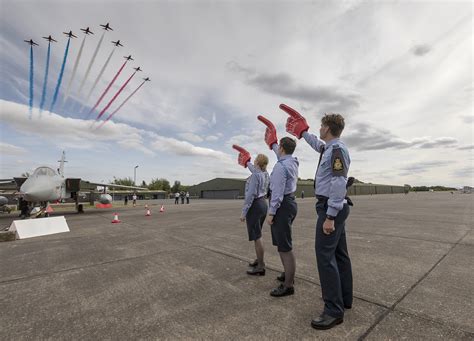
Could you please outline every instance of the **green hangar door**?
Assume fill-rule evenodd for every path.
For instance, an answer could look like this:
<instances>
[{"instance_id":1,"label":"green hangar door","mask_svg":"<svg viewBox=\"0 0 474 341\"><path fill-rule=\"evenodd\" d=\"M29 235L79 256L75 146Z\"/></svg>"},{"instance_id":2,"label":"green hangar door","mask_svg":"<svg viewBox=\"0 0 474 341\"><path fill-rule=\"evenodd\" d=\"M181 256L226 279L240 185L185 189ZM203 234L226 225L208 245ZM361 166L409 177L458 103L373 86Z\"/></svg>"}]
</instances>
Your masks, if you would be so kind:
<instances>
[{"instance_id":1,"label":"green hangar door","mask_svg":"<svg viewBox=\"0 0 474 341\"><path fill-rule=\"evenodd\" d=\"M201 197L204 199L236 199L239 195L239 190L204 190L200 193L202 193Z\"/></svg>"}]
</instances>

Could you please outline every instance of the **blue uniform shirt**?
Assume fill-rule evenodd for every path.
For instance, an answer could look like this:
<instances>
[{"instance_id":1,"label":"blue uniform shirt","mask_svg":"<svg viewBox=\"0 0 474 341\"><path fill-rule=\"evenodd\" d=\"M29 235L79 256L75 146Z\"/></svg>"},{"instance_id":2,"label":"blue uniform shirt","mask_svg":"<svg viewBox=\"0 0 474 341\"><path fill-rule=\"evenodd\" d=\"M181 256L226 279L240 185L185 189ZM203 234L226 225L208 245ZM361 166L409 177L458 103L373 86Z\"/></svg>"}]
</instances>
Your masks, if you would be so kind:
<instances>
[{"instance_id":1,"label":"blue uniform shirt","mask_svg":"<svg viewBox=\"0 0 474 341\"><path fill-rule=\"evenodd\" d=\"M319 153L324 149L320 164L315 175L315 195L328 197L328 204L327 215L336 216L343 207L346 193L347 176L351 161L347 148L343 142L338 138L333 139L326 144L314 135L307 132L302 134L308 144Z\"/></svg>"},{"instance_id":2,"label":"blue uniform shirt","mask_svg":"<svg viewBox=\"0 0 474 341\"><path fill-rule=\"evenodd\" d=\"M246 163L248 168L252 174L247 180L245 187L245 201L242 210L242 215L245 216L250 208L254 200L261 197L265 196L268 191L269 181L269 176L267 171L263 171L256 167L250 162Z\"/></svg>"},{"instance_id":3,"label":"blue uniform shirt","mask_svg":"<svg viewBox=\"0 0 474 341\"><path fill-rule=\"evenodd\" d=\"M282 202L284 195L295 193L297 184L299 163L296 157L289 155L280 156L279 152L279 148L278 144L273 144L272 148L277 157L278 161L275 165L271 174L270 181L271 197L269 211L269 215L275 215Z\"/></svg>"}]
</instances>

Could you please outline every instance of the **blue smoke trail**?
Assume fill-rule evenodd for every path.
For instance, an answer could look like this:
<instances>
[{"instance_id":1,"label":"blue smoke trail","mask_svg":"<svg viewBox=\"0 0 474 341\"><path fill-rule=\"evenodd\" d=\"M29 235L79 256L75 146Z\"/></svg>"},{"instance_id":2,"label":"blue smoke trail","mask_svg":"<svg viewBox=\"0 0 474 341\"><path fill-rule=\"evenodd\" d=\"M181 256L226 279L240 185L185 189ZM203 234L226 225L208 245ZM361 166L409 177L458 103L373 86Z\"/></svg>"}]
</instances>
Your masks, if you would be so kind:
<instances>
[{"instance_id":1,"label":"blue smoke trail","mask_svg":"<svg viewBox=\"0 0 474 341\"><path fill-rule=\"evenodd\" d=\"M50 114L51 114L54 108L54 106L56 102L61 84L64 71L67 58L68 54L69 47L70 41L71 38L68 38L62 65L61 68L54 94L50 109Z\"/></svg>"},{"instance_id":2,"label":"blue smoke trail","mask_svg":"<svg viewBox=\"0 0 474 341\"><path fill-rule=\"evenodd\" d=\"M33 73L34 75L33 68L33 47L31 44L30 49L30 69L29 82L30 80L29 89L30 94L29 103L29 117L31 120L32 115L33 97L34 92L33 91Z\"/></svg>"},{"instance_id":3,"label":"blue smoke trail","mask_svg":"<svg viewBox=\"0 0 474 341\"><path fill-rule=\"evenodd\" d=\"M46 94L47 84L49 70L50 54L50 50L51 42L49 42L48 45L47 55L46 62L45 74L44 78L42 94L40 105L40 115L42 111L44 106Z\"/></svg>"}]
</instances>

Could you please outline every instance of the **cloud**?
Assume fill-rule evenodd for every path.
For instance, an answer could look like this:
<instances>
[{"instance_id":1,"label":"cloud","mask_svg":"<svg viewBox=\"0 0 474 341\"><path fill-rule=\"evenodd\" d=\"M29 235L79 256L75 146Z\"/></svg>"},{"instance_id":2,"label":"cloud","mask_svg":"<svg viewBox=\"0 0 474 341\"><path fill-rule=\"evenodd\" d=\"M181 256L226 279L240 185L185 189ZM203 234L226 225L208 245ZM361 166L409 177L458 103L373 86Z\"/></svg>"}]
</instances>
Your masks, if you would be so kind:
<instances>
[{"instance_id":1,"label":"cloud","mask_svg":"<svg viewBox=\"0 0 474 341\"><path fill-rule=\"evenodd\" d=\"M27 150L22 147L17 146L2 142L0 142L0 154L5 155L11 155L16 156L20 154L23 154L27 152Z\"/></svg>"},{"instance_id":2,"label":"cloud","mask_svg":"<svg viewBox=\"0 0 474 341\"><path fill-rule=\"evenodd\" d=\"M40 120L38 111L34 109L32 120L28 119L28 106L0 100L0 117L3 123L7 124L20 132L40 137L55 144L58 140L64 141L69 148L84 149L95 148L108 148L113 142L124 148L137 150L148 155L154 155L158 152L165 151L184 156L202 156L227 162L231 161L230 156L222 152L207 148L198 147L190 143L172 138L161 136L153 132L132 127L126 124L110 121L101 128L96 130L92 120L66 118L56 114L44 111Z\"/></svg>"},{"instance_id":3,"label":"cloud","mask_svg":"<svg viewBox=\"0 0 474 341\"><path fill-rule=\"evenodd\" d=\"M273 74L265 73L258 73L249 68L243 67L234 61L227 63L227 67L230 71L244 74L246 78L245 82L250 85L264 92L286 98L305 102L314 105L328 105L338 110L345 110L359 106L359 95L352 93L346 93L333 87L327 86L313 86L298 83L291 75L282 72Z\"/></svg>"},{"instance_id":4,"label":"cloud","mask_svg":"<svg viewBox=\"0 0 474 341\"><path fill-rule=\"evenodd\" d=\"M463 123L470 124L474 123L474 115L464 115L460 116L460 117L463 122Z\"/></svg>"},{"instance_id":5,"label":"cloud","mask_svg":"<svg viewBox=\"0 0 474 341\"><path fill-rule=\"evenodd\" d=\"M343 139L347 145L358 150L382 150L394 148L403 149L414 147L424 149L456 147L458 143L457 139L450 137L441 137L433 139L429 137L421 137L410 140L405 140L396 136L386 129L377 128L365 123L357 123L351 126L351 130L350 133L344 136Z\"/></svg>"},{"instance_id":6,"label":"cloud","mask_svg":"<svg viewBox=\"0 0 474 341\"><path fill-rule=\"evenodd\" d=\"M399 168L402 172L398 175L403 176L413 175L413 173L417 173L417 174L426 172L431 170L434 168L442 167L448 165L452 164L452 161L431 161L427 162L423 161L419 161Z\"/></svg>"},{"instance_id":7,"label":"cloud","mask_svg":"<svg viewBox=\"0 0 474 341\"><path fill-rule=\"evenodd\" d=\"M423 45L417 45L413 47L412 52L415 56L422 56L430 52L432 48L429 45L425 44Z\"/></svg>"},{"instance_id":8,"label":"cloud","mask_svg":"<svg viewBox=\"0 0 474 341\"><path fill-rule=\"evenodd\" d=\"M474 150L474 145L467 145L465 146L461 146L457 148L460 150Z\"/></svg>"},{"instance_id":9,"label":"cloud","mask_svg":"<svg viewBox=\"0 0 474 341\"><path fill-rule=\"evenodd\" d=\"M196 143L199 143L203 141L203 137L202 139L199 135L189 132L184 132L186 133L179 133L178 136L185 140Z\"/></svg>"}]
</instances>

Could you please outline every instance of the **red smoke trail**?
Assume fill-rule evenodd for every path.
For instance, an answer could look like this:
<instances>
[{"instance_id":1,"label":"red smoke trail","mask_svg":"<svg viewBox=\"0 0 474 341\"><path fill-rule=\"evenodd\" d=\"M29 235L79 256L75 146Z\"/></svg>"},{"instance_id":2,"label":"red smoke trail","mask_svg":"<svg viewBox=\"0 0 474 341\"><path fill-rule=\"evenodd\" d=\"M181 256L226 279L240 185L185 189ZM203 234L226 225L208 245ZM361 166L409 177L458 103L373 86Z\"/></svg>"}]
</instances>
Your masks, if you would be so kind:
<instances>
[{"instance_id":1,"label":"red smoke trail","mask_svg":"<svg viewBox=\"0 0 474 341\"><path fill-rule=\"evenodd\" d=\"M137 71L136 70L122 86L114 96L104 108L99 114L96 119L97 120L101 119L100 118L110 106L122 91L126 86L131 79L133 78Z\"/></svg>"},{"instance_id":2,"label":"red smoke trail","mask_svg":"<svg viewBox=\"0 0 474 341\"><path fill-rule=\"evenodd\" d=\"M87 116L88 117L89 117L91 113L95 110L109 90L112 85L113 85L115 81L122 71L126 64L127 64L128 60L126 60L114 77L105 90L102 94L99 99L94 106L89 112Z\"/></svg>"},{"instance_id":3,"label":"red smoke trail","mask_svg":"<svg viewBox=\"0 0 474 341\"><path fill-rule=\"evenodd\" d=\"M122 102L118 108L107 117L107 119L102 122L97 129L101 128L107 121L111 119L114 114L118 112L133 95L144 85L146 81L143 81L126 99Z\"/></svg>"}]
</instances>

